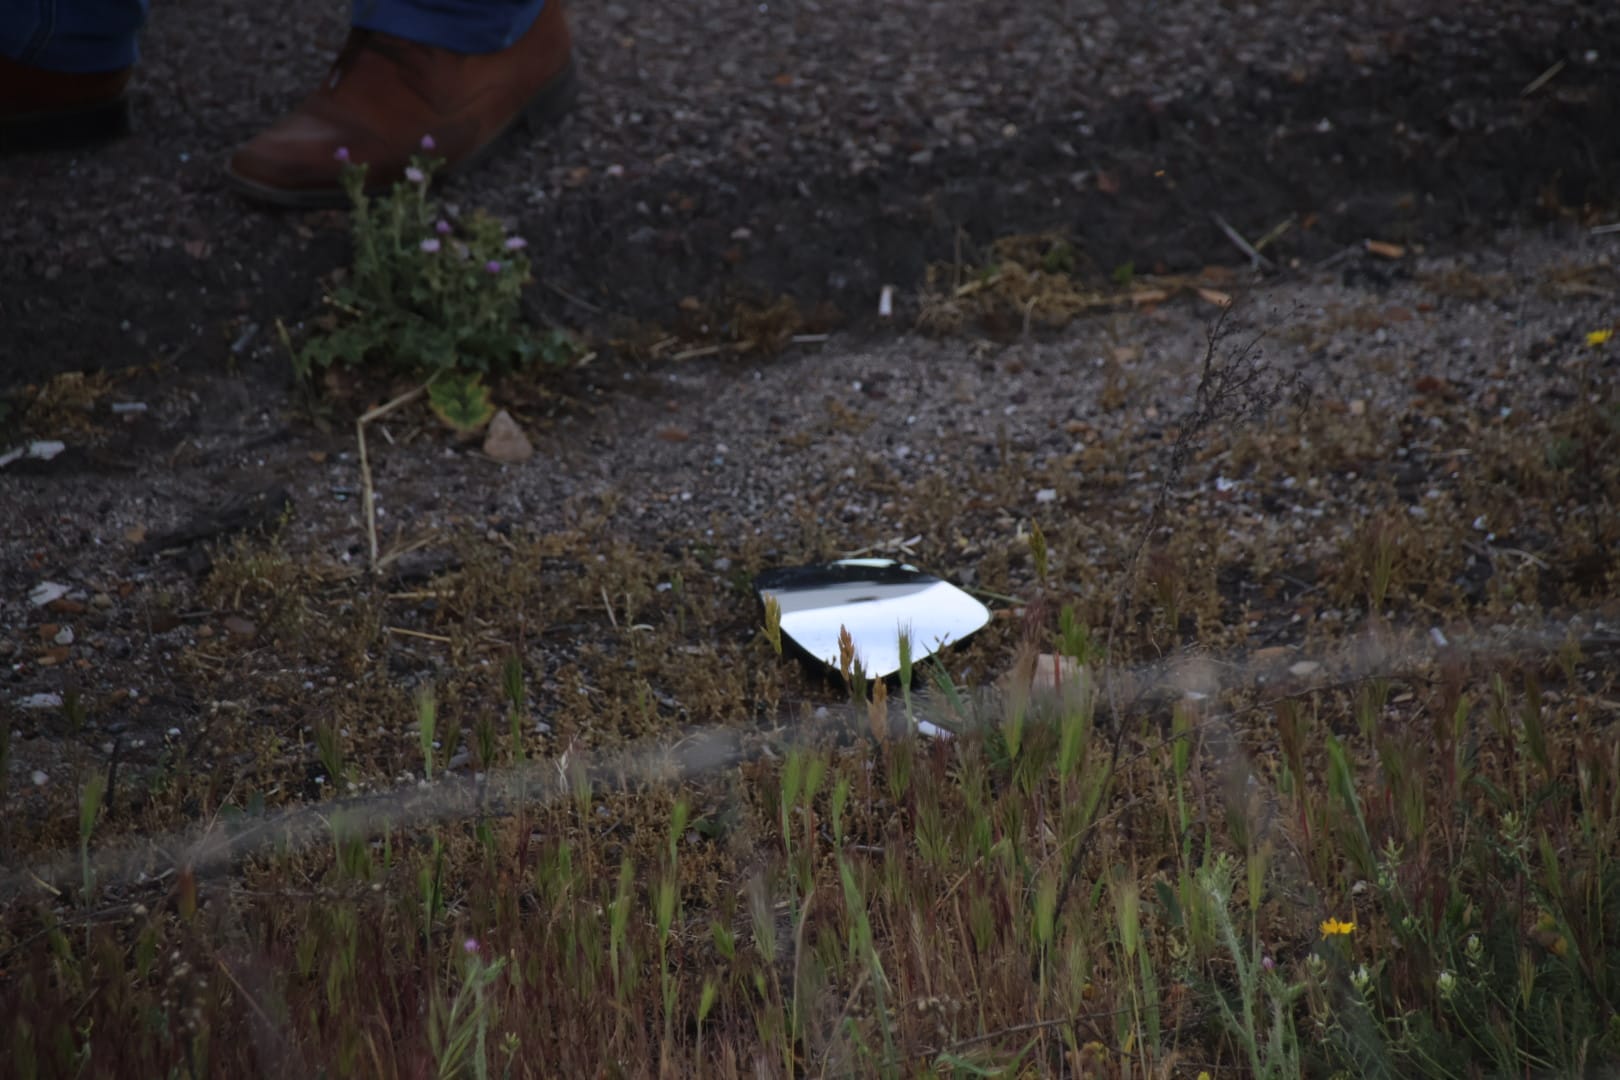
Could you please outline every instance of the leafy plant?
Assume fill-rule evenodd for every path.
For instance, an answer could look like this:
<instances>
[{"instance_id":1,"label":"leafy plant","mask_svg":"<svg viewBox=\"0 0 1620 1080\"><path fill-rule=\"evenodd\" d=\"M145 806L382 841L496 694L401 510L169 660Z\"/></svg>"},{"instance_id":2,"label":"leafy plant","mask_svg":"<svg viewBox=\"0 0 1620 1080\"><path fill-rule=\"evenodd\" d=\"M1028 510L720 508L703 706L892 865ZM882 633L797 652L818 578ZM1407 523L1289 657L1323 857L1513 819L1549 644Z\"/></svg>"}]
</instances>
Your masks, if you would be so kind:
<instances>
[{"instance_id":1,"label":"leafy plant","mask_svg":"<svg viewBox=\"0 0 1620 1080\"><path fill-rule=\"evenodd\" d=\"M461 434L469 434L480 430L494 416L495 408L489 390L482 383L480 376L463 372L449 372L434 380L428 387L428 396L431 409L443 422Z\"/></svg>"},{"instance_id":2,"label":"leafy plant","mask_svg":"<svg viewBox=\"0 0 1620 1080\"><path fill-rule=\"evenodd\" d=\"M345 164L342 181L352 203L353 266L339 275L324 299L329 311L316 322L316 332L293 353L294 368L301 377L335 365L355 365L374 360L410 373L454 371L494 374L536 362L555 364L571 359L574 351L565 336L532 334L522 325L519 298L531 276L524 238L508 234L500 222L480 212L457 219L429 196L432 177L443 161L428 156L432 140L424 139L423 150L388 194L373 197L364 191L367 166Z\"/></svg>"}]
</instances>

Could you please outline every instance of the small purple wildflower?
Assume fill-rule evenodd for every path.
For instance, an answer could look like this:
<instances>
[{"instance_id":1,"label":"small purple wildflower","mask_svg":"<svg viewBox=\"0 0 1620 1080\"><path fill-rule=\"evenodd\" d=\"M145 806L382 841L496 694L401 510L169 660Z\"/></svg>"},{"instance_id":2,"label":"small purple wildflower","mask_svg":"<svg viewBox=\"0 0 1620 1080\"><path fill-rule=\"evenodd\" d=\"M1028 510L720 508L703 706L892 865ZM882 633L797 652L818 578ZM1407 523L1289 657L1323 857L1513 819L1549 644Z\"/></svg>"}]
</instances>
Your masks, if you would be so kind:
<instances>
[{"instance_id":1,"label":"small purple wildflower","mask_svg":"<svg viewBox=\"0 0 1620 1080\"><path fill-rule=\"evenodd\" d=\"M421 149L425 151L433 151L436 147L436 143L431 134L424 134L421 139L420 144Z\"/></svg>"},{"instance_id":2,"label":"small purple wildflower","mask_svg":"<svg viewBox=\"0 0 1620 1080\"><path fill-rule=\"evenodd\" d=\"M1263 969L1269 972L1274 970L1276 965L1274 959L1268 955L1263 957L1262 962Z\"/></svg>"},{"instance_id":3,"label":"small purple wildflower","mask_svg":"<svg viewBox=\"0 0 1620 1080\"><path fill-rule=\"evenodd\" d=\"M480 951L480 945L476 938L469 937L464 941L463 946L464 951L469 955L476 954Z\"/></svg>"},{"instance_id":4,"label":"small purple wildflower","mask_svg":"<svg viewBox=\"0 0 1620 1080\"><path fill-rule=\"evenodd\" d=\"M338 162L348 163L350 160L350 152L347 146L339 146L334 153L334 157Z\"/></svg>"},{"instance_id":5,"label":"small purple wildflower","mask_svg":"<svg viewBox=\"0 0 1620 1080\"><path fill-rule=\"evenodd\" d=\"M516 251L521 250L527 247L527 241L523 237L515 236L507 239L504 245L507 250L512 251Z\"/></svg>"},{"instance_id":6,"label":"small purple wildflower","mask_svg":"<svg viewBox=\"0 0 1620 1080\"><path fill-rule=\"evenodd\" d=\"M426 179L425 175L421 169L414 166L410 166L405 171L405 177L410 183L420 184L424 183Z\"/></svg>"},{"instance_id":7,"label":"small purple wildflower","mask_svg":"<svg viewBox=\"0 0 1620 1080\"><path fill-rule=\"evenodd\" d=\"M436 238L427 238L421 241L420 247L422 251L430 254L439 252L441 247L441 241Z\"/></svg>"},{"instance_id":8,"label":"small purple wildflower","mask_svg":"<svg viewBox=\"0 0 1620 1080\"><path fill-rule=\"evenodd\" d=\"M441 236L449 235L452 231L452 227L448 221L441 219L434 226L436 232Z\"/></svg>"},{"instance_id":9,"label":"small purple wildflower","mask_svg":"<svg viewBox=\"0 0 1620 1080\"><path fill-rule=\"evenodd\" d=\"M498 260L491 260L485 264L485 270L492 275L501 273L502 265Z\"/></svg>"}]
</instances>

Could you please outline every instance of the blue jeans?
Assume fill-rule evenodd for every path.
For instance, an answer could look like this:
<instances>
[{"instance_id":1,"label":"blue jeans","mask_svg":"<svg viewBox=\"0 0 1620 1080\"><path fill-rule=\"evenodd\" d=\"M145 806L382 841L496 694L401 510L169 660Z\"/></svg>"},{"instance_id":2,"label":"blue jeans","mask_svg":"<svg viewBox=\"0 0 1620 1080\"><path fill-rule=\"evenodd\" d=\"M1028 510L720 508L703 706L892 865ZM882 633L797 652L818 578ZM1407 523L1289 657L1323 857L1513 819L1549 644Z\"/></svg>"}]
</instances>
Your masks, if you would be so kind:
<instances>
[{"instance_id":1,"label":"blue jeans","mask_svg":"<svg viewBox=\"0 0 1620 1080\"><path fill-rule=\"evenodd\" d=\"M4 12L0 16L0 56L34 67L57 71L86 73L116 70L133 65L138 55L137 37L146 19L149 0L4 0ZM535 21L545 0L351 0L353 26L386 32L402 38L463 53L496 52L514 43Z\"/></svg>"}]
</instances>

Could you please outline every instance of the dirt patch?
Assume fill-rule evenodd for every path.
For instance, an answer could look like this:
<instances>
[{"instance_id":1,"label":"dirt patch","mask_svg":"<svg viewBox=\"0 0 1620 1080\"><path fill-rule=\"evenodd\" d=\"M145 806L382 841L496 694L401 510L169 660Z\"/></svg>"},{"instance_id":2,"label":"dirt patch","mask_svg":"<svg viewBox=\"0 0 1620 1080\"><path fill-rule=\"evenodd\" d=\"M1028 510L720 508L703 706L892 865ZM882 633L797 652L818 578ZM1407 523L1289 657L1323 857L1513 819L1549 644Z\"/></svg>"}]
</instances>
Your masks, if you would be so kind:
<instances>
[{"instance_id":1,"label":"dirt patch","mask_svg":"<svg viewBox=\"0 0 1620 1080\"><path fill-rule=\"evenodd\" d=\"M669 323L681 298L792 297L807 310L830 303L857 325L873 326L879 286L914 288L929 263L958 258L1005 234L1058 230L1103 273L1128 262L1142 271L1175 272L1246 260L1214 219L1253 239L1291 218L1297 222L1270 251L1284 266L1320 260L1370 238L1405 245L1470 243L1511 221L1589 220L1612 209L1620 183L1620 81L1602 58L1620 54L1620 14L1588 8L1376 22L1335 59L1278 70L1258 64L1170 94L1145 90L1110 98L1018 95L1015 80L1002 86L1001 130L966 147L877 130L899 143L883 156L856 158L795 143L801 153L767 157L717 155L702 135L691 157L611 176L613 166L580 166L537 191L508 164L452 193L491 205L520 224L541 251L541 313L606 334L638 322ZM175 196L145 184L131 198L200 212L159 237L103 241L107 250L81 258L55 251L38 223L8 227L2 273L30 285L0 301L10 332L0 351L7 377L24 381L90 364L154 358L204 368L264 353L272 320L310 312L318 295L314 278L344 257L339 215L268 215L224 199L193 162ZM67 161L33 162L35 178L68 182ZM1566 65L1531 94L1523 91L1558 60ZM866 132L868 109L851 105L850 126ZM158 147L129 147L151 171ZM587 158L629 152L598 147L585 135Z\"/></svg>"}]
</instances>

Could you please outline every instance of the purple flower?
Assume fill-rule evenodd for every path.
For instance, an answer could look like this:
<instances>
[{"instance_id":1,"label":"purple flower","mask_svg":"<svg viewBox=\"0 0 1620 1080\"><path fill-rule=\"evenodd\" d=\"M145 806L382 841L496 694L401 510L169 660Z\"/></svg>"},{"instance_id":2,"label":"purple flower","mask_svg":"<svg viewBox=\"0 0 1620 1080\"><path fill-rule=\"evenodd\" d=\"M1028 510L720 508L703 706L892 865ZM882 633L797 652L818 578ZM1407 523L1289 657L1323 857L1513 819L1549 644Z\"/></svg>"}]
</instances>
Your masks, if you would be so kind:
<instances>
[{"instance_id":1,"label":"purple flower","mask_svg":"<svg viewBox=\"0 0 1620 1080\"><path fill-rule=\"evenodd\" d=\"M421 139L420 144L421 149L425 151L433 151L436 147L436 142L430 134L424 134Z\"/></svg>"},{"instance_id":2,"label":"purple flower","mask_svg":"<svg viewBox=\"0 0 1620 1080\"><path fill-rule=\"evenodd\" d=\"M405 178L412 183L420 184L424 183L426 179L425 175L421 169L414 166L410 166L405 171Z\"/></svg>"},{"instance_id":3,"label":"purple flower","mask_svg":"<svg viewBox=\"0 0 1620 1080\"><path fill-rule=\"evenodd\" d=\"M1269 972L1274 970L1276 965L1274 959L1268 955L1263 957L1262 962L1262 967Z\"/></svg>"},{"instance_id":4,"label":"purple flower","mask_svg":"<svg viewBox=\"0 0 1620 1080\"><path fill-rule=\"evenodd\" d=\"M422 251L430 254L439 252L442 244L438 238L428 238L421 241L420 246Z\"/></svg>"},{"instance_id":5,"label":"purple flower","mask_svg":"<svg viewBox=\"0 0 1620 1080\"><path fill-rule=\"evenodd\" d=\"M476 938L469 937L464 941L463 946L464 951L470 955L479 953L480 945Z\"/></svg>"},{"instance_id":6,"label":"purple flower","mask_svg":"<svg viewBox=\"0 0 1620 1080\"><path fill-rule=\"evenodd\" d=\"M434 226L436 232L441 236L449 235L452 230L452 226L446 221L441 219Z\"/></svg>"},{"instance_id":7,"label":"purple flower","mask_svg":"<svg viewBox=\"0 0 1620 1080\"><path fill-rule=\"evenodd\" d=\"M345 146L339 146L334 153L334 157L338 162L347 163L350 161L350 150Z\"/></svg>"},{"instance_id":8,"label":"purple flower","mask_svg":"<svg viewBox=\"0 0 1620 1080\"><path fill-rule=\"evenodd\" d=\"M498 260L491 260L485 264L485 270L492 275L501 273L502 265Z\"/></svg>"},{"instance_id":9,"label":"purple flower","mask_svg":"<svg viewBox=\"0 0 1620 1080\"><path fill-rule=\"evenodd\" d=\"M515 236L507 239L504 245L507 250L512 251L516 251L521 250L527 247L527 241L521 237Z\"/></svg>"}]
</instances>

